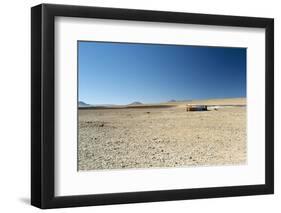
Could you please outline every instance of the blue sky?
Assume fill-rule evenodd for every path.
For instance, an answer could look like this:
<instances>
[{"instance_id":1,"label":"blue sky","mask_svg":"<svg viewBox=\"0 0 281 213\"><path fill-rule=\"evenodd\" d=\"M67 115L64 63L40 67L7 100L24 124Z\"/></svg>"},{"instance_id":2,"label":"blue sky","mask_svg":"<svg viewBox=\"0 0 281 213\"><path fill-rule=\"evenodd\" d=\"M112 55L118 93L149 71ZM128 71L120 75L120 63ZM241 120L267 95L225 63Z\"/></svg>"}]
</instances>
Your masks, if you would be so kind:
<instances>
[{"instance_id":1,"label":"blue sky","mask_svg":"<svg viewBox=\"0 0 281 213\"><path fill-rule=\"evenodd\" d=\"M175 45L122 43L102 42L94 42L78 41L78 48L79 100L90 104L127 104L137 101L144 103L150 103L165 102L172 99L179 100L218 98L246 97L246 48L205 47L197 46Z\"/></svg>"}]
</instances>

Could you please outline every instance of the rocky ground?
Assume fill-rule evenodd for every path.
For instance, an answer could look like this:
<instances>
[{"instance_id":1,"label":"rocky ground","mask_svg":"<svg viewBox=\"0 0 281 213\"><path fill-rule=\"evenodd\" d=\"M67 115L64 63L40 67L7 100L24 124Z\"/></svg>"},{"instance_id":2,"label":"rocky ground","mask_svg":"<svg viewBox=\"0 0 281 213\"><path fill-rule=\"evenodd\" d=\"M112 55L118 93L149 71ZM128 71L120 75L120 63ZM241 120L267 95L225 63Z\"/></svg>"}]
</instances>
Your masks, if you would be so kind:
<instances>
[{"instance_id":1,"label":"rocky ground","mask_svg":"<svg viewBox=\"0 0 281 213\"><path fill-rule=\"evenodd\" d=\"M136 168L196 166L225 165L230 165L245 164L247 155L246 138L246 106L225 106L216 110L205 111L201 112L186 112L184 108L185 104L181 103L170 108L152 108L108 109L87 109L79 110L79 130L78 153L78 169L83 170Z\"/></svg>"}]
</instances>

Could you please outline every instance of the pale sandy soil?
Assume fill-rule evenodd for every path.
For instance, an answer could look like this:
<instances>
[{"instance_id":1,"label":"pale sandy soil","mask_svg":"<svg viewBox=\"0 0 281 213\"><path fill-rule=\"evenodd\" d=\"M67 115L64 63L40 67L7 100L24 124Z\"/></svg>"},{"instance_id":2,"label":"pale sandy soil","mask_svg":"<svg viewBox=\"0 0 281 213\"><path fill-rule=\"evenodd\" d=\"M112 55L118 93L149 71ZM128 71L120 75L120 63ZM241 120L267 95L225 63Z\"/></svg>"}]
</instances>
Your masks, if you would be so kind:
<instances>
[{"instance_id":1,"label":"pale sandy soil","mask_svg":"<svg viewBox=\"0 0 281 213\"><path fill-rule=\"evenodd\" d=\"M141 108L119 109L79 109L78 170L112 169L133 168L196 166L227 165L232 165L245 164L247 159L246 134L246 106L241 106L246 103L246 99L224 99L218 100L193 101L192 103L214 105L240 105L238 106L225 106L217 110L213 110L202 112L186 112L185 109L186 102L166 103L175 106L167 108Z\"/></svg>"}]
</instances>

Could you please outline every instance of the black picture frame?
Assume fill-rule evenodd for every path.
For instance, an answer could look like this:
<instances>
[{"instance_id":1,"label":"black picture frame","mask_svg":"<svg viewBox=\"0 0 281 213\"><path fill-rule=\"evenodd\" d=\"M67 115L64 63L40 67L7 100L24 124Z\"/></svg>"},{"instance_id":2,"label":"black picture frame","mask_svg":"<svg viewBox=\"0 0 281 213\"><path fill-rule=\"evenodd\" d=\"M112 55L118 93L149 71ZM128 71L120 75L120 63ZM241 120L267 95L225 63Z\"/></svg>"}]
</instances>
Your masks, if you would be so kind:
<instances>
[{"instance_id":1,"label":"black picture frame","mask_svg":"<svg viewBox=\"0 0 281 213\"><path fill-rule=\"evenodd\" d=\"M216 198L220 197L270 194L274 193L274 20L270 18L265 18L230 16L186 13L140 10L95 7L42 4L31 8L31 204L42 209L52 208L84 206L114 204L148 202L176 200L206 198ZM55 184L54 156L55 110L54 60L55 58L54 49L54 21L56 16L110 19L154 22L192 24L226 26L248 27L255 28L264 28L266 33L265 64L266 105L265 108L266 120L265 137L265 184L259 185L230 186L209 188L185 189L121 193L63 196L56 197L54 194Z\"/></svg>"}]
</instances>

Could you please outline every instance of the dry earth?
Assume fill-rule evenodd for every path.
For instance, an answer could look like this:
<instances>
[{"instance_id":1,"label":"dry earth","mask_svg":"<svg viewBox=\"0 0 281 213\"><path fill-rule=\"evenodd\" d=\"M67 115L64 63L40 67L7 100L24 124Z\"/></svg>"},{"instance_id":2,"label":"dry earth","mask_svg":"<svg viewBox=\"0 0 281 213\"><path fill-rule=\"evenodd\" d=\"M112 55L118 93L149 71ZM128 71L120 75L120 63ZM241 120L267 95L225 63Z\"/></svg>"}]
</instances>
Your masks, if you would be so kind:
<instances>
[{"instance_id":1,"label":"dry earth","mask_svg":"<svg viewBox=\"0 0 281 213\"><path fill-rule=\"evenodd\" d=\"M245 164L247 152L246 141L246 99L241 99L204 100L188 102L184 102L162 103L163 106L172 105L169 107L153 107L153 105L148 105L144 108L136 106L135 108L101 109L79 109L79 131L78 154L78 170L112 169L133 168L196 166L225 165L232 165ZM221 107L216 110L212 109L210 111L196 112L185 112L186 103L216 105Z\"/></svg>"}]
</instances>

